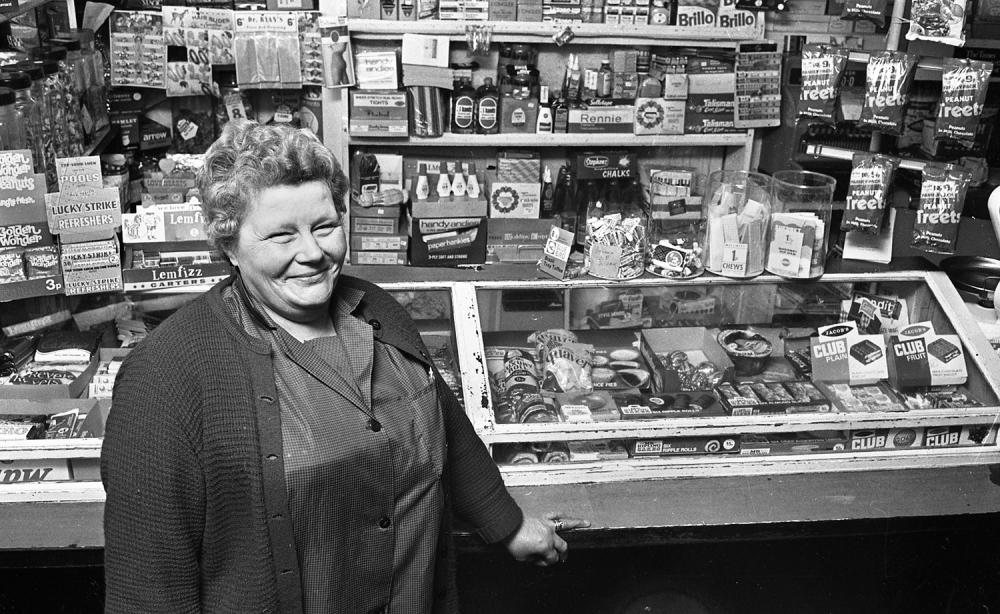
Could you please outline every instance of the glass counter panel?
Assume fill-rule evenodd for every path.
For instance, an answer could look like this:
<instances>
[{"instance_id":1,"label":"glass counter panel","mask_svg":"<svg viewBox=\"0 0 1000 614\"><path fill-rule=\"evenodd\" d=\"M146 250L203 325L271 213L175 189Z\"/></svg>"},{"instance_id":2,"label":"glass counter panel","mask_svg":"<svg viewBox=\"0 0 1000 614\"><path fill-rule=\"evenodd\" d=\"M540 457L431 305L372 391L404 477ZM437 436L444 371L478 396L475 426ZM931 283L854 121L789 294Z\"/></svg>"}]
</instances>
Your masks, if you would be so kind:
<instances>
[{"instance_id":1,"label":"glass counter panel","mask_svg":"<svg viewBox=\"0 0 1000 614\"><path fill-rule=\"evenodd\" d=\"M953 415L969 408L997 406L995 390L977 366L924 278L909 280L822 281L807 283L770 282L734 283L721 280L699 284L480 289L476 290L495 424L622 422L650 424L657 419L793 414L842 416L845 424L858 414L943 410ZM587 451L592 456L620 453L618 446ZM843 337L816 334L826 327L834 327ZM839 442L848 434L835 433L823 441ZM796 441L796 433L784 433L782 441ZM837 325L851 321L854 331ZM514 458L508 449L496 453Z\"/></svg>"},{"instance_id":2,"label":"glass counter panel","mask_svg":"<svg viewBox=\"0 0 1000 614\"><path fill-rule=\"evenodd\" d=\"M450 290L422 290L395 290L389 292L407 311L415 323L423 341L427 347L435 364L450 387L454 392L460 404L464 404L461 374L455 340L454 318Z\"/></svg>"}]
</instances>

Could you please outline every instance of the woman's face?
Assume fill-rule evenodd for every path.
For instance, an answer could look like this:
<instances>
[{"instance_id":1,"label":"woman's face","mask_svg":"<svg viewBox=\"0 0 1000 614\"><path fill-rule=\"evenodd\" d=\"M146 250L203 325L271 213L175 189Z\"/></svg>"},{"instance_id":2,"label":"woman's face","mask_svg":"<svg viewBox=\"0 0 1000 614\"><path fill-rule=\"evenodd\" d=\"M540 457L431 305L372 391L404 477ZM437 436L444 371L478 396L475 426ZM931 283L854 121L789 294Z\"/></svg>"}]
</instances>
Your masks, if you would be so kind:
<instances>
[{"instance_id":1,"label":"woman's face","mask_svg":"<svg viewBox=\"0 0 1000 614\"><path fill-rule=\"evenodd\" d=\"M249 208L240 228L234 248L227 253L234 265L238 267L247 288L272 314L294 322L306 323L325 316L347 252L347 242L342 218L325 183L315 181L298 185L279 185L263 190Z\"/></svg>"}]
</instances>

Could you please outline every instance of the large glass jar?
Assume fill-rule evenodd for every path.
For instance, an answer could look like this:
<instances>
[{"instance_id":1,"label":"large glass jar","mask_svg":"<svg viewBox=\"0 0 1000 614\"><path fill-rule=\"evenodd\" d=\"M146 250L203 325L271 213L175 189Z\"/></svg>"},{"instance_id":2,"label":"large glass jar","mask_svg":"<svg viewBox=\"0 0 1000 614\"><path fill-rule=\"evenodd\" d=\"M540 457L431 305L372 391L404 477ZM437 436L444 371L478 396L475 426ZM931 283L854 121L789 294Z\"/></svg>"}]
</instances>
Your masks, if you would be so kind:
<instances>
[{"instance_id":1,"label":"large glass jar","mask_svg":"<svg viewBox=\"0 0 1000 614\"><path fill-rule=\"evenodd\" d=\"M81 47L81 54L84 60L85 73L88 85L86 99L93 114L95 133L109 126L110 121L107 103L108 97L105 78L103 57L96 49L93 31L85 29L76 29L72 36L80 41Z\"/></svg>"},{"instance_id":2,"label":"large glass jar","mask_svg":"<svg viewBox=\"0 0 1000 614\"><path fill-rule=\"evenodd\" d=\"M710 174L704 202L705 217L707 225L704 254L706 268L711 272L734 278L749 278L763 273L767 242L767 229L771 208L771 178L760 173L741 171L725 171L720 170Z\"/></svg>"},{"instance_id":3,"label":"large glass jar","mask_svg":"<svg viewBox=\"0 0 1000 614\"><path fill-rule=\"evenodd\" d=\"M587 213L584 264L585 270L592 276L612 280L626 280L638 277L644 272L647 240L648 217L642 202L638 182L634 180L606 180L597 195L593 196Z\"/></svg>"},{"instance_id":4,"label":"large glass jar","mask_svg":"<svg viewBox=\"0 0 1000 614\"><path fill-rule=\"evenodd\" d=\"M95 129L94 113L89 96L90 79L90 69L81 52L81 44L79 40L70 38L50 38L50 43L66 49L66 55L59 69L64 73L71 98L71 108L79 118L80 124L83 134L83 146L89 145L93 141Z\"/></svg>"},{"instance_id":5,"label":"large glass jar","mask_svg":"<svg viewBox=\"0 0 1000 614\"><path fill-rule=\"evenodd\" d=\"M5 150L28 149L23 127L23 119L16 108L16 93L12 89L0 87L0 149Z\"/></svg>"},{"instance_id":6,"label":"large glass jar","mask_svg":"<svg viewBox=\"0 0 1000 614\"><path fill-rule=\"evenodd\" d=\"M820 173L797 170L785 170L774 173L772 187L773 205L768 234L768 252L766 270L771 273L793 279L812 279L820 277L824 272L827 246L832 214L832 203L836 182L834 178Z\"/></svg>"},{"instance_id":7,"label":"large glass jar","mask_svg":"<svg viewBox=\"0 0 1000 614\"><path fill-rule=\"evenodd\" d=\"M29 60L28 64L41 67L44 75L41 85L41 92L36 98L44 109L50 126L52 148L56 157L65 157L73 155L70 149L70 140L71 134L67 126L66 97L62 80L59 71L59 62L54 59Z\"/></svg>"},{"instance_id":8,"label":"large glass jar","mask_svg":"<svg viewBox=\"0 0 1000 614\"><path fill-rule=\"evenodd\" d=\"M53 117L53 125L57 135L60 130L64 130L64 138L57 140L57 152L60 157L81 156L85 150L84 128L80 110L80 94L67 58L68 51L65 47L53 46L38 49L37 55L40 59L56 61L58 70L46 79L46 95Z\"/></svg>"},{"instance_id":9,"label":"large glass jar","mask_svg":"<svg viewBox=\"0 0 1000 614\"><path fill-rule=\"evenodd\" d=\"M19 71L0 71L0 87L9 88L15 92L15 101L14 106L21 119L28 150L32 151L34 169L34 173L45 173L45 151L43 145L42 124L39 106L30 94L31 79L27 72Z\"/></svg>"},{"instance_id":10,"label":"large glass jar","mask_svg":"<svg viewBox=\"0 0 1000 614\"><path fill-rule=\"evenodd\" d=\"M30 84L26 95L22 95L14 85L10 83L0 85L14 89L18 96L18 104L22 104L26 100L30 100L37 113L37 130L34 122L36 113L30 113L29 122L25 126L27 138L32 145L31 149L34 155L39 157L35 160L36 172L44 172L46 176L46 183L50 190L57 190L57 179L55 163L55 151L52 144L52 128L51 119L47 107L43 102L45 73L41 66L28 62L24 62L6 66L1 69L3 73L22 74L27 75L30 80Z\"/></svg>"}]
</instances>

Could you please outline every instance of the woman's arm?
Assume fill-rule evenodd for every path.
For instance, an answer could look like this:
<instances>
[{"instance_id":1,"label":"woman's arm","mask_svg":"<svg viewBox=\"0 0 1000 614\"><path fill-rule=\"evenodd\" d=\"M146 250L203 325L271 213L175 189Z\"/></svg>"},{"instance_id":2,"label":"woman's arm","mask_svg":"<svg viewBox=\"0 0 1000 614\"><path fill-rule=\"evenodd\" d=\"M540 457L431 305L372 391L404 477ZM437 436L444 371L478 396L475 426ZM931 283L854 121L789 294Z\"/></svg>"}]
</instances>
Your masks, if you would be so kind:
<instances>
[{"instance_id":1,"label":"woman's arm","mask_svg":"<svg viewBox=\"0 0 1000 614\"><path fill-rule=\"evenodd\" d=\"M201 611L199 557L204 519L204 480L198 454L191 441L189 427L178 419L178 407L195 397L177 372L177 364L164 364L151 358L152 353L140 346L127 358L116 381L113 407L108 418L101 458L101 473L107 496L104 515L105 547L106 613L196 613Z\"/></svg>"}]
</instances>

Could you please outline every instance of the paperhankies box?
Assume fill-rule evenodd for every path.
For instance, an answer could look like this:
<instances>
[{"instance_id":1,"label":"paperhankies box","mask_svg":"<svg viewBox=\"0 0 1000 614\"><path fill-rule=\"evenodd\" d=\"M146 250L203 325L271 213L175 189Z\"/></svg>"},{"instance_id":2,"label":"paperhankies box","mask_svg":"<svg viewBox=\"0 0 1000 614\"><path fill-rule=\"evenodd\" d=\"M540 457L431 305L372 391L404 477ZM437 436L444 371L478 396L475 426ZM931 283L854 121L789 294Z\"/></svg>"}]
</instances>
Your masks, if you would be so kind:
<instances>
[{"instance_id":1,"label":"paperhankies box","mask_svg":"<svg viewBox=\"0 0 1000 614\"><path fill-rule=\"evenodd\" d=\"M452 266L470 264L480 264L485 263L487 234L487 217L470 217L468 218L412 218L410 228L410 264L416 266Z\"/></svg>"}]
</instances>

